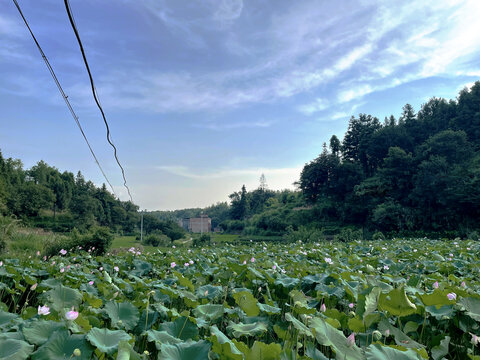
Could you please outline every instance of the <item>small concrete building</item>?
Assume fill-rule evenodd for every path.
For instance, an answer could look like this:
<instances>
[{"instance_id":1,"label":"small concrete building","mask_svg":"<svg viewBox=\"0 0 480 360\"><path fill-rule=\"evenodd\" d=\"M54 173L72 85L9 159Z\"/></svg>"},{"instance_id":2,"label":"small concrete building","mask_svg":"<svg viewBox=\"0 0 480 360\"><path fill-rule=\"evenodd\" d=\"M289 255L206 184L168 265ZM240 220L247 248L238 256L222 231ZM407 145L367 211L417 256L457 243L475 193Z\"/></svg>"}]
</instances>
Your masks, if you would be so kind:
<instances>
[{"instance_id":1,"label":"small concrete building","mask_svg":"<svg viewBox=\"0 0 480 360\"><path fill-rule=\"evenodd\" d=\"M200 217L194 218L185 218L178 221L179 225L186 230L195 233L207 233L212 231L211 218L207 217L209 216L201 214Z\"/></svg>"}]
</instances>

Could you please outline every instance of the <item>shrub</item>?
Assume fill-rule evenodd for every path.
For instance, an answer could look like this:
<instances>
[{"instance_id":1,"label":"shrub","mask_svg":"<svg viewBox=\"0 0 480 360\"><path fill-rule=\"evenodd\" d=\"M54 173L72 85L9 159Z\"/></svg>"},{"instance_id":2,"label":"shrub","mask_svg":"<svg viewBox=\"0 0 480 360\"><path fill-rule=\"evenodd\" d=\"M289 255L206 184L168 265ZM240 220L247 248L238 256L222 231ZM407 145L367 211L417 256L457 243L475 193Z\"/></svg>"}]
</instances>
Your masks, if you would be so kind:
<instances>
[{"instance_id":1,"label":"shrub","mask_svg":"<svg viewBox=\"0 0 480 360\"><path fill-rule=\"evenodd\" d=\"M114 237L109 228L105 227L97 227L90 233L84 236L83 241L83 247L86 249L93 248L92 252L99 255L106 253L112 242Z\"/></svg>"},{"instance_id":2,"label":"shrub","mask_svg":"<svg viewBox=\"0 0 480 360\"><path fill-rule=\"evenodd\" d=\"M300 241L305 242L314 242L323 240L324 236L321 230L315 229L310 229L303 226L299 226L298 230L294 230L292 226L288 226L287 232L284 236L285 240L289 242L296 242Z\"/></svg>"},{"instance_id":3,"label":"shrub","mask_svg":"<svg viewBox=\"0 0 480 360\"><path fill-rule=\"evenodd\" d=\"M68 251L71 249L75 249L81 246L83 250L87 250L92 249L92 254L99 255L106 253L114 238L109 228L102 227L98 227L86 234L80 234L77 229L73 229L69 236L53 238L52 241L45 246L45 255L50 256L58 255L61 249L64 249Z\"/></svg>"},{"instance_id":4,"label":"shrub","mask_svg":"<svg viewBox=\"0 0 480 360\"><path fill-rule=\"evenodd\" d=\"M480 236L477 231L473 231L468 234L468 239L472 240L477 241L480 239Z\"/></svg>"},{"instance_id":5,"label":"shrub","mask_svg":"<svg viewBox=\"0 0 480 360\"><path fill-rule=\"evenodd\" d=\"M362 230L357 230L350 228L343 228L340 232L339 234L335 235L334 239L337 241L346 242L350 242L356 240L363 240Z\"/></svg>"},{"instance_id":6,"label":"shrub","mask_svg":"<svg viewBox=\"0 0 480 360\"><path fill-rule=\"evenodd\" d=\"M211 238L210 234L204 233L206 234L203 234L199 237L194 238L193 241L193 246L201 246L206 244L210 244Z\"/></svg>"},{"instance_id":7,"label":"shrub","mask_svg":"<svg viewBox=\"0 0 480 360\"><path fill-rule=\"evenodd\" d=\"M375 240L385 240L386 238L384 234L380 231L376 231L372 236L372 239Z\"/></svg>"},{"instance_id":8,"label":"shrub","mask_svg":"<svg viewBox=\"0 0 480 360\"><path fill-rule=\"evenodd\" d=\"M149 245L157 247L158 246L162 246L166 247L170 245L172 241L168 236L158 231L159 232L154 232L149 235L145 237L143 242L145 245Z\"/></svg>"}]
</instances>

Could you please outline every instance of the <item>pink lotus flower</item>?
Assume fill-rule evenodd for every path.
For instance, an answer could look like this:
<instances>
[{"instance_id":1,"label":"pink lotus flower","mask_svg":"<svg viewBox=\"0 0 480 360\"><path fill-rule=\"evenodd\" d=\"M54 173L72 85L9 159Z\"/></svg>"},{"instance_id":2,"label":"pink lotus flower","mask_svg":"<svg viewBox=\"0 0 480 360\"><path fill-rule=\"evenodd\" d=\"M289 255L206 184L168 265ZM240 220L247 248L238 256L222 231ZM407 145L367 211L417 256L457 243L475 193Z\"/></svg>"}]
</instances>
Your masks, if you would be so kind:
<instances>
[{"instance_id":1,"label":"pink lotus flower","mask_svg":"<svg viewBox=\"0 0 480 360\"><path fill-rule=\"evenodd\" d=\"M435 281L432 286L433 286L434 289L438 289L439 285L438 281Z\"/></svg>"},{"instance_id":2,"label":"pink lotus flower","mask_svg":"<svg viewBox=\"0 0 480 360\"><path fill-rule=\"evenodd\" d=\"M354 304L353 303L349 303L348 307L349 305L349 308L353 309L354 308Z\"/></svg>"},{"instance_id":3,"label":"pink lotus flower","mask_svg":"<svg viewBox=\"0 0 480 360\"><path fill-rule=\"evenodd\" d=\"M272 269L275 270L276 270L277 266L275 265L273 265Z\"/></svg>"},{"instance_id":4,"label":"pink lotus flower","mask_svg":"<svg viewBox=\"0 0 480 360\"><path fill-rule=\"evenodd\" d=\"M31 292L32 291L33 291L37 288L38 284L39 283L36 283L34 284L30 287Z\"/></svg>"},{"instance_id":5,"label":"pink lotus flower","mask_svg":"<svg viewBox=\"0 0 480 360\"><path fill-rule=\"evenodd\" d=\"M384 265L383 269L385 270L389 270L389 266L388 265Z\"/></svg>"},{"instance_id":6,"label":"pink lotus flower","mask_svg":"<svg viewBox=\"0 0 480 360\"><path fill-rule=\"evenodd\" d=\"M94 283L94 281L89 281L88 283L89 285L93 285Z\"/></svg>"},{"instance_id":7,"label":"pink lotus flower","mask_svg":"<svg viewBox=\"0 0 480 360\"><path fill-rule=\"evenodd\" d=\"M323 302L320 308L320 311L323 312L327 311L326 310L326 306Z\"/></svg>"},{"instance_id":8,"label":"pink lotus flower","mask_svg":"<svg viewBox=\"0 0 480 360\"><path fill-rule=\"evenodd\" d=\"M470 342L475 346L477 346L480 342L480 337L474 334L470 333L470 334L472 337L471 341Z\"/></svg>"},{"instance_id":9,"label":"pink lotus flower","mask_svg":"<svg viewBox=\"0 0 480 360\"><path fill-rule=\"evenodd\" d=\"M456 300L457 296L456 293L452 292L453 293L449 293L448 292L447 297L450 301Z\"/></svg>"},{"instance_id":10,"label":"pink lotus flower","mask_svg":"<svg viewBox=\"0 0 480 360\"><path fill-rule=\"evenodd\" d=\"M3 266L3 261L0 261L0 267Z\"/></svg>"},{"instance_id":11,"label":"pink lotus flower","mask_svg":"<svg viewBox=\"0 0 480 360\"><path fill-rule=\"evenodd\" d=\"M62 249L58 252L62 255L66 255L67 253L68 252L64 249Z\"/></svg>"},{"instance_id":12,"label":"pink lotus flower","mask_svg":"<svg viewBox=\"0 0 480 360\"><path fill-rule=\"evenodd\" d=\"M38 256L40 256L40 251L37 251L36 254Z\"/></svg>"},{"instance_id":13,"label":"pink lotus flower","mask_svg":"<svg viewBox=\"0 0 480 360\"><path fill-rule=\"evenodd\" d=\"M245 259L243 262L243 265L247 265L245 264L247 263Z\"/></svg>"},{"instance_id":14,"label":"pink lotus flower","mask_svg":"<svg viewBox=\"0 0 480 360\"><path fill-rule=\"evenodd\" d=\"M71 320L72 321L76 319L77 319L77 318L79 314L78 312L74 311L74 307L72 307L72 310L66 313L65 316L67 320Z\"/></svg>"},{"instance_id":15,"label":"pink lotus flower","mask_svg":"<svg viewBox=\"0 0 480 360\"><path fill-rule=\"evenodd\" d=\"M249 260L253 263L255 262L255 258L253 257Z\"/></svg>"},{"instance_id":16,"label":"pink lotus flower","mask_svg":"<svg viewBox=\"0 0 480 360\"><path fill-rule=\"evenodd\" d=\"M466 288L466 284L464 280L463 282L462 280L461 287Z\"/></svg>"},{"instance_id":17,"label":"pink lotus flower","mask_svg":"<svg viewBox=\"0 0 480 360\"><path fill-rule=\"evenodd\" d=\"M119 267L118 266L114 266L114 270L117 272L119 272Z\"/></svg>"},{"instance_id":18,"label":"pink lotus flower","mask_svg":"<svg viewBox=\"0 0 480 360\"><path fill-rule=\"evenodd\" d=\"M184 262L184 266L187 267L190 265L187 261L185 264Z\"/></svg>"},{"instance_id":19,"label":"pink lotus flower","mask_svg":"<svg viewBox=\"0 0 480 360\"><path fill-rule=\"evenodd\" d=\"M99 270L102 271L103 271L103 267L100 267Z\"/></svg>"},{"instance_id":20,"label":"pink lotus flower","mask_svg":"<svg viewBox=\"0 0 480 360\"><path fill-rule=\"evenodd\" d=\"M175 268L176 266L176 264L177 263L173 262L170 264L171 268Z\"/></svg>"},{"instance_id":21,"label":"pink lotus flower","mask_svg":"<svg viewBox=\"0 0 480 360\"><path fill-rule=\"evenodd\" d=\"M189 260L189 262L192 266L194 263L194 261L193 260Z\"/></svg>"},{"instance_id":22,"label":"pink lotus flower","mask_svg":"<svg viewBox=\"0 0 480 360\"><path fill-rule=\"evenodd\" d=\"M66 270L63 268L61 268L60 271L62 273Z\"/></svg>"},{"instance_id":23,"label":"pink lotus flower","mask_svg":"<svg viewBox=\"0 0 480 360\"><path fill-rule=\"evenodd\" d=\"M38 306L38 315L46 315L50 314L50 308L46 305L42 306Z\"/></svg>"},{"instance_id":24,"label":"pink lotus flower","mask_svg":"<svg viewBox=\"0 0 480 360\"><path fill-rule=\"evenodd\" d=\"M355 345L355 333L350 334L347 338L347 344L349 347L353 347L351 346Z\"/></svg>"}]
</instances>

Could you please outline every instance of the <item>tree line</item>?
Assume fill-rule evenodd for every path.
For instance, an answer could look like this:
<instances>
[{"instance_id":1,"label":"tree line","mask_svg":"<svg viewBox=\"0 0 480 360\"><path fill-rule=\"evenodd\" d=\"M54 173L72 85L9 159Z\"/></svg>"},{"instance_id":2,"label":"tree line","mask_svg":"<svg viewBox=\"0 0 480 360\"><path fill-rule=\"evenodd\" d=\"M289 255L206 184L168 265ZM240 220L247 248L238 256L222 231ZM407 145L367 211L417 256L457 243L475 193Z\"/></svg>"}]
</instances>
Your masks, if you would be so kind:
<instances>
[{"instance_id":1,"label":"tree line","mask_svg":"<svg viewBox=\"0 0 480 360\"><path fill-rule=\"evenodd\" d=\"M319 156L304 166L298 184L306 202L313 206L318 221L327 223L332 221L387 232L426 233L435 232L454 233L465 236L479 228L480 210L480 82L476 82L471 89L463 89L456 100L433 98L421 106L417 114L411 105L405 105L398 120L393 115L380 122L378 118L364 113L350 119L348 128L342 142L333 134L328 147L325 143Z\"/></svg>"},{"instance_id":2,"label":"tree line","mask_svg":"<svg viewBox=\"0 0 480 360\"><path fill-rule=\"evenodd\" d=\"M76 175L66 171L62 172L42 161L29 169L24 169L21 160L4 157L0 151L0 215L7 216L14 216L22 220L28 225L41 227L56 231L66 232L76 228L80 230L87 230L95 225L108 227L117 232L133 233L139 222L138 206L128 201L124 202L117 199L108 191L105 185L97 187L90 181L85 180L80 171Z\"/></svg>"},{"instance_id":3,"label":"tree line","mask_svg":"<svg viewBox=\"0 0 480 360\"><path fill-rule=\"evenodd\" d=\"M270 191L263 176L257 189L247 191L245 186L229 195L230 202L219 203L204 209L188 209L169 212L155 212L155 216L166 219L197 216L202 212L212 217L212 224L219 225L226 231L246 234L281 235L300 228L321 229L326 233L334 234L344 228L360 229L368 235L378 231L389 234L410 235L428 234L446 236L468 236L479 229L480 211L480 82L476 82L470 89L464 88L454 101L434 97L421 106L417 113L409 103L404 106L400 117L388 116L381 122L377 117L366 114L351 117L347 131L341 140L334 134L328 144L324 143L319 156L305 164L299 178L297 191Z\"/></svg>"},{"instance_id":4,"label":"tree line","mask_svg":"<svg viewBox=\"0 0 480 360\"><path fill-rule=\"evenodd\" d=\"M144 215L144 229L147 234L156 233L174 239L183 236L183 231L176 223L178 219L206 214L212 218L212 227L220 226L228 232L256 235L282 235L288 232L309 229L320 229L326 233L334 233L345 227L360 229L365 233L381 232L402 235L435 234L467 236L479 230L480 208L480 82L476 82L470 89L463 89L454 101L432 97L416 112L410 104L405 105L399 118L387 117L381 122L377 117L366 114L352 116L342 140L333 134L328 144L324 144L318 157L305 164L297 182L298 191L275 191L268 189L265 177L261 176L258 188L248 191L245 186L229 195L229 202L222 202L203 208L150 212ZM97 187L78 173L62 172L42 161L26 171L20 160L4 158L0 151L0 215L13 215L30 224L60 231L69 231L73 228L88 229L94 225L107 226L117 232L132 233L139 230L140 216L136 205L118 200L103 186Z\"/></svg>"}]
</instances>

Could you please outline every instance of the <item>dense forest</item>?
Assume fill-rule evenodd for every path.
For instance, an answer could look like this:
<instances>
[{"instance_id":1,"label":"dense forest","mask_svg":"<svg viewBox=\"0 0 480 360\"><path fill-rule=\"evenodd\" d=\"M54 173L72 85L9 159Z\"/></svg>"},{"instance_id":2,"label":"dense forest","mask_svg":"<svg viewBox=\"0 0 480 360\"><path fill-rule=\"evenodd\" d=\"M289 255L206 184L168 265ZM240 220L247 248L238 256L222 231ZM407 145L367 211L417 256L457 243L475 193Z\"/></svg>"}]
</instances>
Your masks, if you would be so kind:
<instances>
[{"instance_id":1,"label":"dense forest","mask_svg":"<svg viewBox=\"0 0 480 360\"><path fill-rule=\"evenodd\" d=\"M57 169L41 161L26 171L21 161L16 159L4 158L0 151L0 215L7 216L14 216L22 220L25 224L62 232L70 231L74 228L81 230L87 230L95 225L108 227L117 232L130 233L134 232L139 222L138 207L130 202L123 202L117 199L107 190L105 185L99 188L90 181L86 181L79 171L76 176L70 172L61 172Z\"/></svg>"},{"instance_id":2,"label":"dense forest","mask_svg":"<svg viewBox=\"0 0 480 360\"><path fill-rule=\"evenodd\" d=\"M479 227L480 213L480 82L476 82L472 88L462 90L456 100L447 100L434 97L422 105L417 114L410 104L404 105L400 118L386 117L383 122L371 115L361 114L357 117L352 116L342 142L335 134L330 139L329 144L324 144L319 156L304 166L297 184L300 191L268 191L264 177L260 182L259 187L251 192L244 188L230 195L230 204L222 203L203 209L188 209L169 212L153 212L155 216L164 219L197 216L201 213L211 215L213 226L220 225L228 232L241 232L245 234L280 235L303 228L320 230L333 234L346 227L359 230L366 236L378 231L391 235L413 235L428 234L446 236L472 236Z\"/></svg>"}]
</instances>

